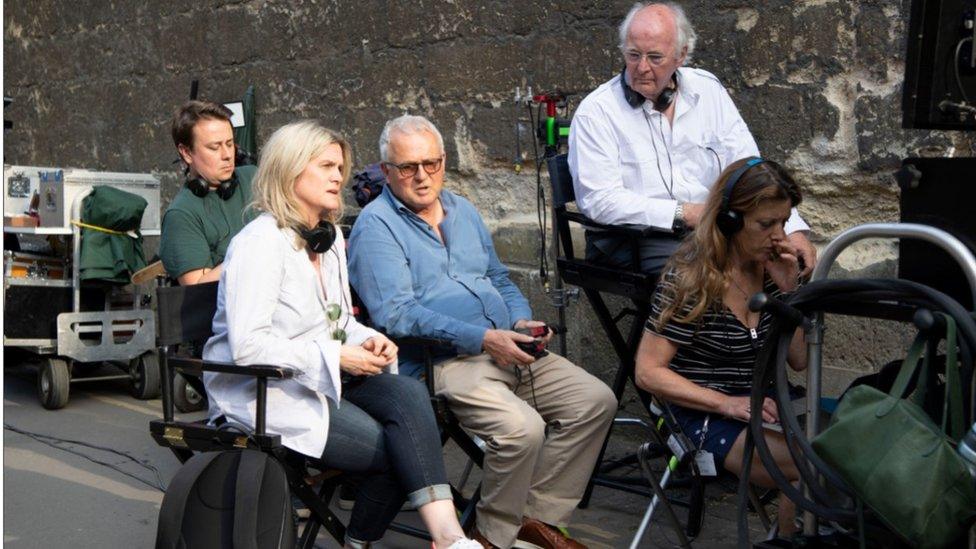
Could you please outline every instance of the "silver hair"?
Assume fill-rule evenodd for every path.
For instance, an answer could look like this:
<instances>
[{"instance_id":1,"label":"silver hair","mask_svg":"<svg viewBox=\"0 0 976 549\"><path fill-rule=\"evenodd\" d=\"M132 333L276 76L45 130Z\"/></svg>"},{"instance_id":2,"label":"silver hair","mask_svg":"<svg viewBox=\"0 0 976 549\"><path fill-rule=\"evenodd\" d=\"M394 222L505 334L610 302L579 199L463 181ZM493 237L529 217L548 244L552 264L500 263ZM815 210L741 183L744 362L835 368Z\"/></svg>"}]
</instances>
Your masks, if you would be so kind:
<instances>
[{"instance_id":1,"label":"silver hair","mask_svg":"<svg viewBox=\"0 0 976 549\"><path fill-rule=\"evenodd\" d=\"M379 139L379 149L381 161L385 162L389 161L389 144L391 139L391 135L396 132L407 134L414 134L422 132L429 132L435 136L438 145L442 153L444 152L444 144L442 135L433 123L423 116L406 114L390 120L386 123Z\"/></svg>"},{"instance_id":2,"label":"silver hair","mask_svg":"<svg viewBox=\"0 0 976 549\"><path fill-rule=\"evenodd\" d=\"M662 2L638 2L634 4L618 28L619 38L618 46L621 51L625 51L628 32L635 16L638 12L647 7L658 5L668 8L674 16L677 28L676 47L675 55L680 56L681 51L686 48L686 63L690 62L697 40L697 34L689 21L683 8L677 2L666 1Z\"/></svg>"}]
</instances>

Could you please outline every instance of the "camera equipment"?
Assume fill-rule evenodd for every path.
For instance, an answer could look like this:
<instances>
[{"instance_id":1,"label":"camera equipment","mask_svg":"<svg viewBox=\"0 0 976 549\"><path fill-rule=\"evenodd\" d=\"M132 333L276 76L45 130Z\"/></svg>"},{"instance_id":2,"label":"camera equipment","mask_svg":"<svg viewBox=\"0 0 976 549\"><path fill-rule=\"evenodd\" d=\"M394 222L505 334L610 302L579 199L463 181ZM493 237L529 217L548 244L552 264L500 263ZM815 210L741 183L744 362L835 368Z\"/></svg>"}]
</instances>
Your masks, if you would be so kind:
<instances>
[{"instance_id":1,"label":"camera equipment","mask_svg":"<svg viewBox=\"0 0 976 549\"><path fill-rule=\"evenodd\" d=\"M570 123L569 118L557 118L558 108L567 109L567 94L557 91L556 92L533 95L532 101L546 106L546 116L544 120L540 118L537 133L538 139L545 144L545 159L558 153L559 146L567 144L569 135Z\"/></svg>"},{"instance_id":2,"label":"camera equipment","mask_svg":"<svg viewBox=\"0 0 976 549\"><path fill-rule=\"evenodd\" d=\"M904 128L935 129L976 130L976 106L972 101L976 100L976 17L971 3L960 0L912 0L902 107Z\"/></svg>"},{"instance_id":3,"label":"camera equipment","mask_svg":"<svg viewBox=\"0 0 976 549\"><path fill-rule=\"evenodd\" d=\"M976 216L972 216L972 205L976 199L976 186L972 185L972 174L976 172L976 158L910 158L903 161L903 166L897 175L900 187L900 222L905 223L919 223L941 228L959 240L976 255ZM900 278L918 282L939 290L951 296L968 309L973 310L976 306L961 266L943 249L929 242L916 239L900 239L898 269Z\"/></svg>"},{"instance_id":4,"label":"camera equipment","mask_svg":"<svg viewBox=\"0 0 976 549\"><path fill-rule=\"evenodd\" d=\"M567 146L570 129L570 110L568 98L573 94L559 91L551 92L533 93L531 86L523 92L518 86L515 91L515 152L514 167L516 173L520 173L522 168L521 134L524 124L517 114L519 108L525 107L529 113L528 126L535 130L532 141L536 172L537 216L540 236L539 245L539 272L543 290L558 311L558 323L565 325L565 309L572 299L578 299L579 289L564 289L560 278L556 277L551 287L549 276L549 251L547 247L547 237L548 211L542 177L542 168L548 159L554 157ZM566 354L566 344L565 337L561 335L559 339L559 350L561 354ZM540 155L539 144L544 146L544 153ZM541 112L544 104L546 111L545 118ZM555 220L552 228L555 234Z\"/></svg>"},{"instance_id":5,"label":"camera equipment","mask_svg":"<svg viewBox=\"0 0 976 549\"><path fill-rule=\"evenodd\" d=\"M538 359L548 355L548 351L546 351L545 345L542 339L551 332L556 333L547 325L528 327L514 330L521 334L528 335L536 339L531 342L517 342L516 345L524 352Z\"/></svg>"}]
</instances>

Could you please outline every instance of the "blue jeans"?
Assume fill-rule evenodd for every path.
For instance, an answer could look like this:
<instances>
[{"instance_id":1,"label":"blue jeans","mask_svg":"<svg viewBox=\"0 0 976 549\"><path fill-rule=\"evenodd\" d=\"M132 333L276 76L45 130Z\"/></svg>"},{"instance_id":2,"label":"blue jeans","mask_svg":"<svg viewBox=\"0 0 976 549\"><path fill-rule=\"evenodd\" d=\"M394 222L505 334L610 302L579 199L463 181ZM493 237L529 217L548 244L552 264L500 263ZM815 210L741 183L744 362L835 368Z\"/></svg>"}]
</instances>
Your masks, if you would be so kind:
<instances>
[{"instance_id":1,"label":"blue jeans","mask_svg":"<svg viewBox=\"0 0 976 549\"><path fill-rule=\"evenodd\" d=\"M400 509L404 500L408 498L415 507L437 500L452 498L444 466L440 437L426 387L421 382L408 377L384 373L376 376L352 378L343 384L343 398L339 407L329 399L329 435L321 460L324 466L352 473L363 473L347 531L347 538L363 542L371 542L379 540Z\"/></svg>"}]
</instances>

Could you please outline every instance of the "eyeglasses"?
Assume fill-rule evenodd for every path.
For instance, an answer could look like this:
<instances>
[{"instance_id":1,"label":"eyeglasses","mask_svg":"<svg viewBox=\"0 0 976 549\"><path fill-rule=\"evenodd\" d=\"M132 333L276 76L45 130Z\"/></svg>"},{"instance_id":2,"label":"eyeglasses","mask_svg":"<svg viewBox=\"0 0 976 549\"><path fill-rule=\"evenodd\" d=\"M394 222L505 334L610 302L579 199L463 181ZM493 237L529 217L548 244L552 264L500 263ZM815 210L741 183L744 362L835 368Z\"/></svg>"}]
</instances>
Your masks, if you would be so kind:
<instances>
[{"instance_id":1,"label":"eyeglasses","mask_svg":"<svg viewBox=\"0 0 976 549\"><path fill-rule=\"evenodd\" d=\"M436 159L430 160L425 160L420 162L397 164L390 162L384 162L389 167L395 167L401 177L414 177L417 173L420 166L423 166L424 171L429 175L433 175L441 169L444 158L443 156Z\"/></svg>"},{"instance_id":2,"label":"eyeglasses","mask_svg":"<svg viewBox=\"0 0 976 549\"><path fill-rule=\"evenodd\" d=\"M636 50L626 50L623 54L627 63L636 65L640 63L641 59L645 58L651 66L661 66L671 57L658 53L642 53Z\"/></svg>"}]
</instances>

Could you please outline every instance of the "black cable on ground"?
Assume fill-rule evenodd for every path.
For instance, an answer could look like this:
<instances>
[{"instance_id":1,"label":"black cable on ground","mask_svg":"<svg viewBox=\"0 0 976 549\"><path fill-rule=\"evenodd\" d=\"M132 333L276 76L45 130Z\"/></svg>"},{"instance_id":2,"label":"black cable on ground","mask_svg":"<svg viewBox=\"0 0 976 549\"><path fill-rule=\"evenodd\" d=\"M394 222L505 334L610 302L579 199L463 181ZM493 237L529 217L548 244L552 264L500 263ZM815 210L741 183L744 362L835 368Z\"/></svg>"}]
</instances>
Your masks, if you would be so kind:
<instances>
[{"instance_id":1,"label":"black cable on ground","mask_svg":"<svg viewBox=\"0 0 976 549\"><path fill-rule=\"evenodd\" d=\"M30 438L53 448L73 454L99 465L105 466L152 488L164 492L167 490L163 485L159 471L156 467L125 452L118 450L81 441L66 439L28 431L4 423L4 429ZM155 484L140 477L124 470L114 464L98 460L82 452L62 446L62 444L70 444L107 452L121 456L152 473L155 478Z\"/></svg>"}]
</instances>

